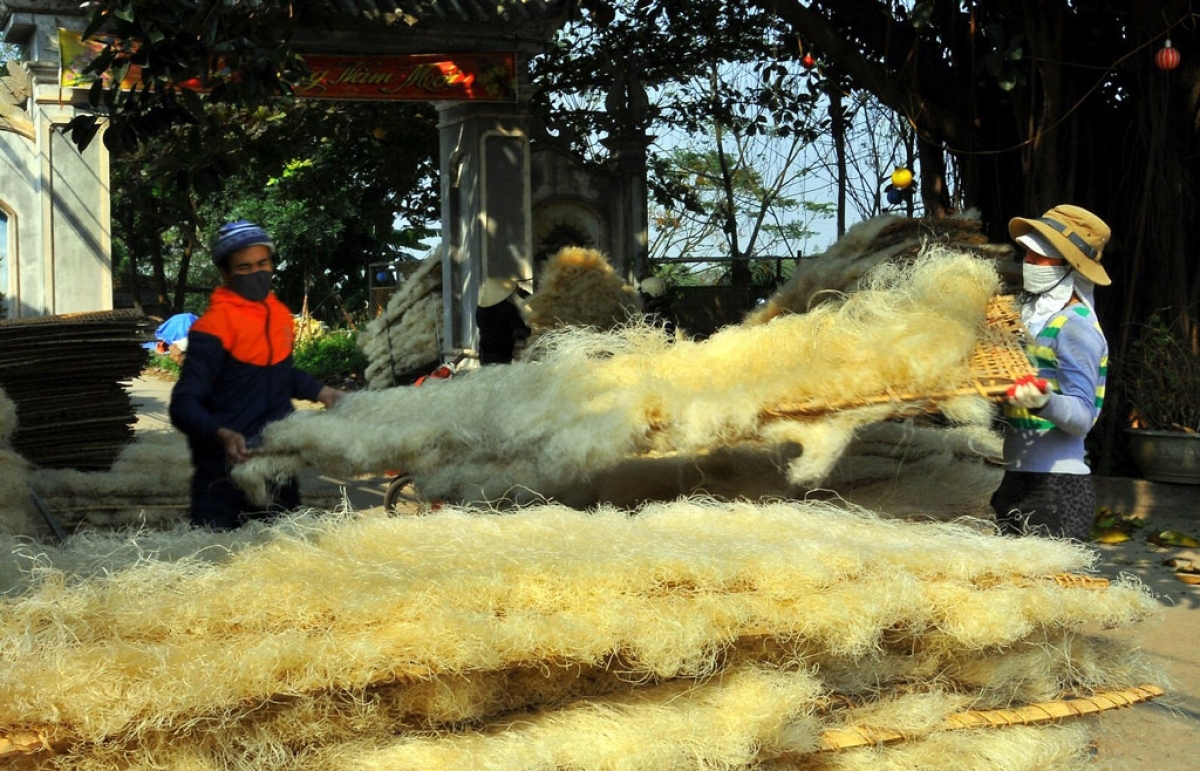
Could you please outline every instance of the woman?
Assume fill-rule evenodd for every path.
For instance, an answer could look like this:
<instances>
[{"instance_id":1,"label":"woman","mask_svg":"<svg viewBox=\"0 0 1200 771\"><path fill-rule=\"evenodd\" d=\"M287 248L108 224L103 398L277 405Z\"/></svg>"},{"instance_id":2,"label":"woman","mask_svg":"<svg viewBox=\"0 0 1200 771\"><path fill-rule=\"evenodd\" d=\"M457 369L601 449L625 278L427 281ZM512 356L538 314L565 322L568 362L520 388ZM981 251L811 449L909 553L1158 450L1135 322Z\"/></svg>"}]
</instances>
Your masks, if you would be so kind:
<instances>
[{"instance_id":1,"label":"woman","mask_svg":"<svg viewBox=\"0 0 1200 771\"><path fill-rule=\"evenodd\" d=\"M1094 214L1077 206L1060 205L1036 219L1013 218L1008 231L1024 252L1021 314L1032 342L1027 352L1038 374L1019 379L1009 390L1004 410L1005 434L1004 445L1005 475L990 501L1003 534L1033 533L1084 540L1088 539L1096 504L1084 443L1099 414L1104 397L1108 354L1107 342L1096 316L1093 296L1095 285L1107 286L1112 282L1101 264L1102 252L1110 237L1110 228Z\"/></svg>"}]
</instances>

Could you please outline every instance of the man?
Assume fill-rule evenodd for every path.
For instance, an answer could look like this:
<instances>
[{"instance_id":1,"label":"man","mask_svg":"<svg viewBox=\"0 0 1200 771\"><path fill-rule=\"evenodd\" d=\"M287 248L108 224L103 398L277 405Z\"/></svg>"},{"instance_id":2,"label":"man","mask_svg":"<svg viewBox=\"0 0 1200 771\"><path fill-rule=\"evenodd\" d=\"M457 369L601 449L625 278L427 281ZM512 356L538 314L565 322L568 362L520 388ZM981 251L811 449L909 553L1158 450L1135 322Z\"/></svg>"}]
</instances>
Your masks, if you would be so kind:
<instances>
[{"instance_id":1,"label":"man","mask_svg":"<svg viewBox=\"0 0 1200 771\"><path fill-rule=\"evenodd\" d=\"M1005 474L991 501L1002 531L1007 534L1035 533L1086 541L1094 518L1096 501L1083 442L1099 414L1104 397L1109 346L1096 318L1093 294L1096 285L1107 286L1112 282L1101 264L1102 252L1110 237L1110 228L1094 214L1077 206L1060 205L1036 219L1013 218L1008 229L1024 253L1021 314L1032 342L1028 352L1038 374L1018 380L1009 390L1004 413L1006 427L1004 444Z\"/></svg>"},{"instance_id":2,"label":"man","mask_svg":"<svg viewBox=\"0 0 1200 771\"><path fill-rule=\"evenodd\" d=\"M186 355L179 380L172 391L169 411L172 423L187 435L194 468L191 490L191 521L194 526L223 530L235 529L248 519L299 506L299 488L295 478L278 490L273 504L265 512L250 504L242 490L230 480L229 466L245 461L266 424L292 413L292 398L318 401L330 408L343 394L293 367L293 314L270 290L274 269L275 246L263 228L242 219L222 226L213 248L213 259L222 276L222 285L212 293L208 310L190 327Z\"/></svg>"}]
</instances>

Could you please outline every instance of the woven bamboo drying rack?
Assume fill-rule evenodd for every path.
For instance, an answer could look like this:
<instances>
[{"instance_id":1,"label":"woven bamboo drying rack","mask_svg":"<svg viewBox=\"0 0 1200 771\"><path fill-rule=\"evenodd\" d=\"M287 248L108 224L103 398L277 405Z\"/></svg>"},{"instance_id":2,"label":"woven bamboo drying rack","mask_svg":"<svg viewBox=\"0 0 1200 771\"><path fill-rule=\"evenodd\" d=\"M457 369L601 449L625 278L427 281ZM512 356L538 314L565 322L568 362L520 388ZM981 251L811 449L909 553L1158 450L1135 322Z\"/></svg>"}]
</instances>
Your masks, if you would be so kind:
<instances>
[{"instance_id":1,"label":"woven bamboo drying rack","mask_svg":"<svg viewBox=\"0 0 1200 771\"><path fill-rule=\"evenodd\" d=\"M949 715L934 729L940 731L1006 727L1014 725L1032 725L1091 715L1155 699L1164 694L1164 690L1155 685L1143 685L1130 688L1100 692L1092 695L991 710L970 710ZM818 753L900 742L910 738L900 732L863 727L827 729L820 736Z\"/></svg>"},{"instance_id":2,"label":"woven bamboo drying rack","mask_svg":"<svg viewBox=\"0 0 1200 771\"><path fill-rule=\"evenodd\" d=\"M1014 725L1033 725L1092 715L1141 703L1164 695L1163 688L1148 684L1124 689L1099 692L1091 695L990 710L970 710L949 715L934 729L941 731L979 729L996 729ZM821 734L815 752L827 752L902 742L911 737L899 732L867 727L830 728ZM26 729L0 735L0 757L55 752L57 743L53 731ZM770 753L771 758L800 757L806 753Z\"/></svg>"},{"instance_id":3,"label":"woven bamboo drying rack","mask_svg":"<svg viewBox=\"0 0 1200 771\"><path fill-rule=\"evenodd\" d=\"M1152 685L1142 685L1127 689L1100 693L1084 698L1076 698L1063 701L1024 705L1006 709L985 711L974 710L950 716L940 728L944 730L1043 722L1064 717L1078 716L1126 706L1163 695L1162 689ZM6 728L0 725L0 759L40 754L54 755L77 740L68 728L60 725L31 723L24 726ZM858 728L837 728L822 733L818 752L904 740L903 735ZM1107 578L1073 573L1057 573L1043 576L1013 576L1007 580L1017 586L1028 586L1049 582L1055 583L1064 588L1082 590L1103 590L1111 585ZM380 672L370 683L377 684L405 678L421 679L434 676L434 672L424 667ZM747 636L755 638L769 637L769 631L764 629ZM993 586L1005 582L1001 578L986 583Z\"/></svg>"},{"instance_id":4,"label":"woven bamboo drying rack","mask_svg":"<svg viewBox=\"0 0 1200 771\"><path fill-rule=\"evenodd\" d=\"M893 404L895 417L937 411L939 404L955 397L978 395L991 400L999 399L1016 379L1033 371L1022 345L1025 338L1024 328L1011 295L997 295L990 300L986 310L986 327L969 358L968 377L960 386L937 393L920 394L889 392L834 401L816 399L780 405L766 410L762 413L763 420L808 418L842 410Z\"/></svg>"},{"instance_id":5,"label":"woven bamboo drying rack","mask_svg":"<svg viewBox=\"0 0 1200 771\"><path fill-rule=\"evenodd\" d=\"M1155 686L1139 686L1134 688L1096 694L1086 699L1072 699L1059 703L1023 705L1006 710L972 711L949 717L942 728L978 728L971 721L982 721L991 727L1018 722L1039 722L1050 717L1002 723L1001 719L1019 713L1036 717L1056 714L1061 709L1055 704L1065 704L1074 711L1068 715L1083 715L1149 700L1163 695L1162 689ZM72 735L71 730L61 725L29 723L20 727L0 727L0 758L10 758L14 755L54 754L78 739ZM1052 582L1066 589L1099 591L1111 586L1110 581L1102 576L1073 573L1054 573L1047 575L1009 576L1008 581L1017 586L1030 586ZM902 740L905 736L879 733L856 728L829 729L822 736L823 747L818 752L855 746ZM406 679L422 680L435 675L434 671L425 667L407 668L381 671L371 681L371 685ZM768 628L745 634L745 639L761 639L771 635ZM1001 585L1006 579L997 578L983 583L989 586ZM834 748L830 742L856 742ZM1094 707L1084 703L1094 703L1107 706Z\"/></svg>"}]
</instances>

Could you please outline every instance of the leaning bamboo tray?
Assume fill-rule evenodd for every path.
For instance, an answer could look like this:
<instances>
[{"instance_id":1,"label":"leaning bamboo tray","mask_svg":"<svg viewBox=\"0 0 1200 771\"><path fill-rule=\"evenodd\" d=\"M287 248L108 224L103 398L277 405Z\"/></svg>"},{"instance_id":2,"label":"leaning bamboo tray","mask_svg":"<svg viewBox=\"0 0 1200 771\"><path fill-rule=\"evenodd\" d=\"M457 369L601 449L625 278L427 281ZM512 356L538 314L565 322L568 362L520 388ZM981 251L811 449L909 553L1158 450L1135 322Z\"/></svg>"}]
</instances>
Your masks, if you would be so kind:
<instances>
[{"instance_id":1,"label":"leaning bamboo tray","mask_svg":"<svg viewBox=\"0 0 1200 771\"><path fill-rule=\"evenodd\" d=\"M1033 371L1023 348L1025 333L1012 295L999 295L992 298L986 310L986 330L970 356L968 378L958 387L937 393L922 394L890 392L838 400L812 399L800 402L782 404L762 412L763 420L808 418L848 409L894 404L896 417L937 411L940 404L955 397L980 396L992 400L1001 398L1016 379Z\"/></svg>"}]
</instances>

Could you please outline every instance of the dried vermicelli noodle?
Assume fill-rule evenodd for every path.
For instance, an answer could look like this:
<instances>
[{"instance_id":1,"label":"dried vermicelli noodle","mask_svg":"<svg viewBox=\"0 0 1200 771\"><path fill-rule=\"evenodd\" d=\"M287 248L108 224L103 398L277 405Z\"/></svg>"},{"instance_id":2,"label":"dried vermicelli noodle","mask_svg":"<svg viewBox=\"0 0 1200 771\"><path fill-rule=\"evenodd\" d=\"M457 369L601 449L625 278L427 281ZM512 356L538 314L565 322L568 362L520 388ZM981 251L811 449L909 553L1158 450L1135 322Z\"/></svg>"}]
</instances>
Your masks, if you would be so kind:
<instances>
[{"instance_id":1,"label":"dried vermicelli noodle","mask_svg":"<svg viewBox=\"0 0 1200 771\"><path fill-rule=\"evenodd\" d=\"M974 211L961 216L916 219L884 214L854 225L824 253L803 261L790 279L775 292L760 308L749 314L745 322L749 324L763 323L783 313L804 313L823 303L860 289L864 278L879 266L910 261L922 251L932 246L993 259L1011 255L1010 247L988 244L981 230L982 224Z\"/></svg>"},{"instance_id":2,"label":"dried vermicelli noodle","mask_svg":"<svg viewBox=\"0 0 1200 771\"><path fill-rule=\"evenodd\" d=\"M569 326L608 330L624 325L638 310L639 302L633 289L618 276L605 256L597 250L581 247L565 247L548 259L541 273L537 290L525 303L528 313L528 321L535 335L545 331Z\"/></svg>"},{"instance_id":3,"label":"dried vermicelli noodle","mask_svg":"<svg viewBox=\"0 0 1200 771\"><path fill-rule=\"evenodd\" d=\"M0 388L0 534L33 536L38 532L35 523L36 512L31 494L28 462L18 453L12 449L11 440L18 426L17 407L4 391Z\"/></svg>"},{"instance_id":4,"label":"dried vermicelli noodle","mask_svg":"<svg viewBox=\"0 0 1200 771\"><path fill-rule=\"evenodd\" d=\"M992 402L972 374L970 359L992 332L999 279L975 219L928 222L889 218L862 224L749 319L698 342L667 337L632 313L632 292L594 249L561 252L534 308L537 338L515 364L472 370L416 388L395 385L404 363L436 351L440 274L432 260L418 268L364 337L375 372L371 386L327 410L304 410L268 427L264 447L235 474L259 500L276 480L311 466L342 475L404 468L431 505L418 516L310 508L227 532L136 524L109 532L79 531L53 547L21 534L0 538L0 763L17 771L419 771L438 768L489 771L1093 771L1104 712L1163 695L1167 678L1126 632L1159 612L1154 595L1132 575L1110 580L1094 574L1098 553L1075 541L997 535L986 500L1001 471ZM165 486L179 489L184 445L158 437L127 448L128 475L32 474L72 510ZM16 497L30 481L19 455L9 475L3 438L14 417L0 392L0 473Z\"/></svg>"},{"instance_id":5,"label":"dried vermicelli noodle","mask_svg":"<svg viewBox=\"0 0 1200 771\"><path fill-rule=\"evenodd\" d=\"M484 369L429 387L354 394L326 413L299 413L269 427L259 456L237 468L235 478L258 500L265 500L267 484L310 465L347 473L368 473L403 467L427 497L457 500L529 500L566 495L627 458L665 452L696 456L742 442L795 443L804 450L786 469L790 482L802 486L817 484L827 475L859 427L890 417L895 406L885 403L837 410L803 420L762 421L763 411L788 401L857 399L894 392L931 393L960 386L968 378L969 355L986 325L985 310L999 283L991 262L933 247L907 267L882 266L857 293L806 314L780 316L765 324L727 327L706 340L668 342L655 326L634 324L607 333L578 328L561 328L540 343L536 361ZM984 408L961 413L986 422L993 414L982 397L961 397L959 404L973 400Z\"/></svg>"},{"instance_id":6,"label":"dried vermicelli noodle","mask_svg":"<svg viewBox=\"0 0 1200 771\"><path fill-rule=\"evenodd\" d=\"M442 324L442 262L439 252L425 258L397 289L380 315L370 321L359 333L358 344L369 361L365 374L369 388L378 389L398 385L401 377L416 370L433 367L439 361Z\"/></svg>"},{"instance_id":7,"label":"dried vermicelli noodle","mask_svg":"<svg viewBox=\"0 0 1200 771\"><path fill-rule=\"evenodd\" d=\"M762 504L686 499L630 511L540 505L502 515L452 506L416 519L308 514L238 536L195 536L195 556L157 551L151 539L141 557L105 572L79 558L48 554L30 584L1 601L0 738L30 731L52 749L46 768L123 768L129 757L176 768L191 754L228 767L232 757L280 757L280 768L452 767L461 758L467 767L610 767L622 755L634 769L749 765L767 747L778 753L816 753L821 732L838 725L874 725L934 737L937 721L909 724L913 704L945 703L933 716L1149 683L1159 677L1133 647L1086 636L1086 625L1126 626L1154 611L1154 602L1137 583L1055 581L1053 576L1087 570L1095 556L1084 547L1045 539L1002 539L959 523L906 523L816 502ZM80 549L113 548L96 536ZM843 698L859 712L829 708Z\"/></svg>"}]
</instances>

